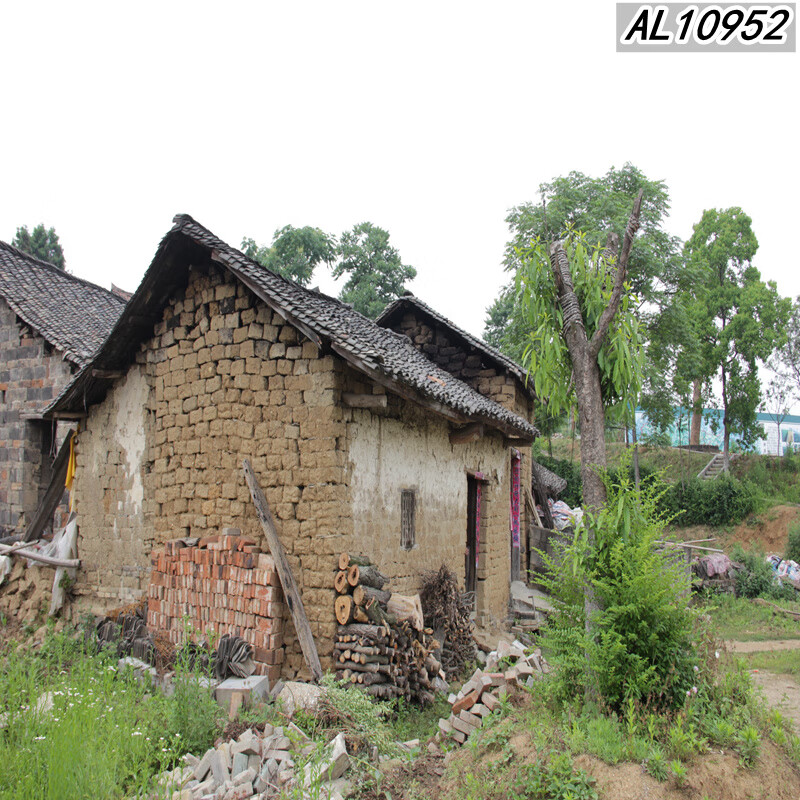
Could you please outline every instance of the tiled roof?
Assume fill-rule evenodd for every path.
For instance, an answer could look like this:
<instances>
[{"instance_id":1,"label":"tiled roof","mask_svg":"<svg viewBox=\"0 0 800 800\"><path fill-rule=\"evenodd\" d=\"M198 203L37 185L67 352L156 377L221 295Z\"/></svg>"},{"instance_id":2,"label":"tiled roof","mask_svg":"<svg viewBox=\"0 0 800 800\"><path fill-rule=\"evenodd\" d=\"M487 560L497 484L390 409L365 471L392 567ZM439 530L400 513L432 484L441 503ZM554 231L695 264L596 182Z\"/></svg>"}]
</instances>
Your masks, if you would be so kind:
<instances>
[{"instance_id":1,"label":"tiled roof","mask_svg":"<svg viewBox=\"0 0 800 800\"><path fill-rule=\"evenodd\" d=\"M121 368L120 357L111 355L123 352L127 317L140 318L153 310L147 307L148 298L164 294L153 288L159 275L168 270L174 276L179 263L189 257L177 255L181 239L187 239L207 252L214 261L225 267L262 299L313 340L331 349L355 367L378 381L391 384L390 389L423 401L462 421L480 420L513 436L532 438L536 432L529 422L471 388L435 365L415 349L407 337L381 327L339 300L305 288L272 272L225 243L187 215L178 215L172 230L165 236L148 271L121 319L119 325L97 357L95 365L108 369ZM89 380L91 370L84 370L48 410L75 409L80 399L93 396L78 384Z\"/></svg>"},{"instance_id":2,"label":"tiled roof","mask_svg":"<svg viewBox=\"0 0 800 800\"><path fill-rule=\"evenodd\" d=\"M33 257L4 242L0 242L0 294L19 317L57 349L63 352L65 358L79 366L87 364L108 335L125 307L125 301L110 292Z\"/></svg>"},{"instance_id":3,"label":"tiled roof","mask_svg":"<svg viewBox=\"0 0 800 800\"><path fill-rule=\"evenodd\" d=\"M409 293L399 298L388 305L376 320L377 325L388 326L393 318L407 309L418 310L454 333L460 338L494 362L502 369L514 375L532 392L532 383L529 387L526 372L521 366L492 346L461 328L414 295Z\"/></svg>"}]
</instances>

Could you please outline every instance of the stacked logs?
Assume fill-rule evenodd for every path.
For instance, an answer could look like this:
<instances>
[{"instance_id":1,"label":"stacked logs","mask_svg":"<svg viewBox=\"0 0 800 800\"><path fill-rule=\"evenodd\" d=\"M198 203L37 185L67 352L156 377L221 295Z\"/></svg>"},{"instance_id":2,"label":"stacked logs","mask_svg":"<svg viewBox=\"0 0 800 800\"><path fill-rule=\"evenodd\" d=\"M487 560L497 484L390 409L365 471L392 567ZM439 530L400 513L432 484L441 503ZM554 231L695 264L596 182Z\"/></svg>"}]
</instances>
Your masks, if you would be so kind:
<instances>
[{"instance_id":1,"label":"stacked logs","mask_svg":"<svg viewBox=\"0 0 800 800\"><path fill-rule=\"evenodd\" d=\"M432 637L432 630L424 628L419 600L395 595L383 588L389 581L369 559L344 553L340 556L334 582L338 595L335 601L335 612L339 626L334 648L338 679L361 685L371 696L381 699L400 697L425 704L434 700L433 681L438 677L444 677L440 665L431 652L440 645Z\"/></svg>"}]
</instances>

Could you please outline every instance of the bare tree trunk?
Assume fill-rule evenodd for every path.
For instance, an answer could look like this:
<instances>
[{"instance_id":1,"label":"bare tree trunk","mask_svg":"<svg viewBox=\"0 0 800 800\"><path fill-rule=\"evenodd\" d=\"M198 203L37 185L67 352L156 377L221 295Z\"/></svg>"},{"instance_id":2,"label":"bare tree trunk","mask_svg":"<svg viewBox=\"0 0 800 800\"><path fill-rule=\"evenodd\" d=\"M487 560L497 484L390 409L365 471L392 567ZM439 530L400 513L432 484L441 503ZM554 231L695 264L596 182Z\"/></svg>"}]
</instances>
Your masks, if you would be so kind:
<instances>
[{"instance_id":1,"label":"bare tree trunk","mask_svg":"<svg viewBox=\"0 0 800 800\"><path fill-rule=\"evenodd\" d=\"M729 452L730 430L728 415L727 388L727 376L724 364L721 371L722 385L723 415L723 427L724 431L723 444L723 468L725 473L729 473Z\"/></svg>"},{"instance_id":2,"label":"bare tree trunk","mask_svg":"<svg viewBox=\"0 0 800 800\"><path fill-rule=\"evenodd\" d=\"M693 382L692 401L692 411L689 446L699 446L702 421L702 409L699 407L701 399L701 381L698 379Z\"/></svg>"},{"instance_id":3,"label":"bare tree trunk","mask_svg":"<svg viewBox=\"0 0 800 800\"><path fill-rule=\"evenodd\" d=\"M638 489L640 485L639 453L638 449L637 428L636 417L634 412L633 422L631 431L633 448L633 461L634 481L636 489Z\"/></svg>"}]
</instances>

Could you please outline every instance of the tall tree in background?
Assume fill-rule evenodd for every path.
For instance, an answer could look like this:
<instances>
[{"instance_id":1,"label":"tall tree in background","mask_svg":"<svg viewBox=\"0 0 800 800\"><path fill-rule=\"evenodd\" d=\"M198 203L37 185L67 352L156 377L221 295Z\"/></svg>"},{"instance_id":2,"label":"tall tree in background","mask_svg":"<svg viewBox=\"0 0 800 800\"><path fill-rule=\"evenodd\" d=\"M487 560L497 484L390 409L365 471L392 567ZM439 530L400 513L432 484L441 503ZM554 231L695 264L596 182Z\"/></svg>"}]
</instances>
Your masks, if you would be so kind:
<instances>
[{"instance_id":1,"label":"tall tree in background","mask_svg":"<svg viewBox=\"0 0 800 800\"><path fill-rule=\"evenodd\" d=\"M242 250L248 257L252 258L271 270L304 286L308 284L317 265L321 263L331 264L336 256L336 242L334 237L317 228L308 226L299 229L289 225L275 232L271 246L259 246L251 237L242 240Z\"/></svg>"},{"instance_id":2,"label":"tall tree in background","mask_svg":"<svg viewBox=\"0 0 800 800\"><path fill-rule=\"evenodd\" d=\"M631 163L620 169L610 169L604 176L596 178L573 172L540 186L542 204L526 203L511 210L506 220L512 233L503 258L506 270L516 275L520 272L520 255L528 242L537 237L563 237L568 229L582 232L590 243L605 242L609 232L622 238L629 220L630 210L640 191L644 191L640 216L640 231L626 270L633 297L633 307L640 322L648 349L643 376L642 404L653 422L663 427L671 424L676 397L682 393L675 362L679 354L689 352L685 314L680 305L681 288L686 278L679 240L665 231L663 226L669 211L669 192L663 181L651 181ZM514 359L520 360L527 341L529 321L515 306L516 297L512 280L487 311L485 339Z\"/></svg>"},{"instance_id":3,"label":"tall tree in background","mask_svg":"<svg viewBox=\"0 0 800 800\"><path fill-rule=\"evenodd\" d=\"M791 379L796 386L800 387L800 297L797 297L792 307L786 331L787 335L785 343L776 352L772 367L774 371Z\"/></svg>"},{"instance_id":4,"label":"tall tree in background","mask_svg":"<svg viewBox=\"0 0 800 800\"><path fill-rule=\"evenodd\" d=\"M786 338L786 327L791 305L789 300L780 298L774 282L764 283L759 272L751 263L759 246L749 218L738 206L724 210L706 210L685 247L686 260L696 279L690 306L690 316L701 347L701 370L703 382L707 384L715 377L720 378L723 413L723 450L725 470L729 469L730 434L737 433L747 447L763 434L756 421L756 412L762 396L757 363L765 363Z\"/></svg>"},{"instance_id":5,"label":"tall tree in background","mask_svg":"<svg viewBox=\"0 0 800 800\"><path fill-rule=\"evenodd\" d=\"M333 270L333 278L348 275L339 299L353 305L354 309L370 318L376 318L387 305L403 293L406 284L416 276L416 268L403 264L397 249L390 245L388 231L365 221L341 235L338 248L339 260Z\"/></svg>"},{"instance_id":6,"label":"tall tree in background","mask_svg":"<svg viewBox=\"0 0 800 800\"><path fill-rule=\"evenodd\" d=\"M619 254L619 236L611 232L605 249L591 246L584 235L573 233L549 246L540 236L520 253L521 268L518 274L518 303L527 322L528 338L522 361L530 373L537 396L549 398L549 408L558 413L576 403L581 429L580 451L584 506L596 513L606 501L606 492L600 470L606 466L605 423L608 409L634 406L641 379L641 346L638 321L633 312L637 298L626 278L632 245L638 228L642 197L640 193L633 206Z\"/></svg>"},{"instance_id":7,"label":"tall tree in background","mask_svg":"<svg viewBox=\"0 0 800 800\"><path fill-rule=\"evenodd\" d=\"M775 373L764 393L764 398L761 404L761 410L776 422L777 430L777 442L776 455L781 456L781 424L788 415L792 405L798 398L798 388L793 378L785 373Z\"/></svg>"},{"instance_id":8,"label":"tall tree in background","mask_svg":"<svg viewBox=\"0 0 800 800\"><path fill-rule=\"evenodd\" d=\"M60 269L65 270L66 262L59 238L53 227L46 229L43 223L39 223L31 233L25 225L17 229L12 245L25 252Z\"/></svg>"}]
</instances>

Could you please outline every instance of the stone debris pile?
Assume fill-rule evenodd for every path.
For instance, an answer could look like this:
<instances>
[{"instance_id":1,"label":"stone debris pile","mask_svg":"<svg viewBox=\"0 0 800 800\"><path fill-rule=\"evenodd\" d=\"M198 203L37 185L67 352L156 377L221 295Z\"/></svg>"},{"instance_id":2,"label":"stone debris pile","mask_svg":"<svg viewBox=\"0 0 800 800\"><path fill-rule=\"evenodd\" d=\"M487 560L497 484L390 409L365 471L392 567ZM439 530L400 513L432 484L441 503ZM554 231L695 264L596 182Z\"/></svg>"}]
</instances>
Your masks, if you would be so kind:
<instances>
[{"instance_id":1,"label":"stone debris pile","mask_svg":"<svg viewBox=\"0 0 800 800\"><path fill-rule=\"evenodd\" d=\"M511 692L522 686L532 688L538 678L550 671L550 667L538 648L528 654L518 641L512 644L501 641L496 650L489 653L484 669L478 668L458 692L448 696L452 712L449 718L439 719L439 736L463 744L481 725L484 718L491 714Z\"/></svg>"},{"instance_id":2,"label":"stone debris pile","mask_svg":"<svg viewBox=\"0 0 800 800\"><path fill-rule=\"evenodd\" d=\"M350 792L349 783L342 777L350 765L344 734L340 733L330 742L321 757L312 758L318 747L292 722L284 726L265 725L263 731L248 729L237 738L210 749L200 757L189 755L183 757L184 765L162 774L157 781L158 791L152 798L170 797L174 800L268 800L295 789L321 800L340 800ZM302 773L298 773L298 764L305 762Z\"/></svg>"}]
</instances>

